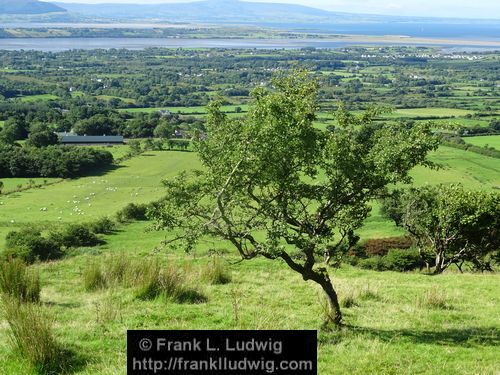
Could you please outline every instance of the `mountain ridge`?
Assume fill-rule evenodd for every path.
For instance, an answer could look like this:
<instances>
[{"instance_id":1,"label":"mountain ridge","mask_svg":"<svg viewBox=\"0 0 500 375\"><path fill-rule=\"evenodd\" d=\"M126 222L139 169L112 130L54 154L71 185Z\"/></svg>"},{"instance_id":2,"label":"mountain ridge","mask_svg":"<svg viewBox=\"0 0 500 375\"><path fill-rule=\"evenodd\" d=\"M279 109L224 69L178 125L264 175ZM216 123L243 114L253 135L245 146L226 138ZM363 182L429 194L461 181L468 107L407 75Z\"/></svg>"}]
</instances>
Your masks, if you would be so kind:
<instances>
[{"instance_id":1,"label":"mountain ridge","mask_svg":"<svg viewBox=\"0 0 500 375\"><path fill-rule=\"evenodd\" d=\"M61 12L65 12L67 10L52 3L47 2L43 2L36 0L0 0L0 15L3 14L40 14Z\"/></svg>"},{"instance_id":2,"label":"mountain ridge","mask_svg":"<svg viewBox=\"0 0 500 375\"><path fill-rule=\"evenodd\" d=\"M89 17L100 17L106 19L123 20L142 19L171 20L182 22L235 24L242 23L296 23L368 22L406 22L410 20L442 20L459 19L447 17L436 18L428 17L413 17L389 15L365 14L329 11L304 5L281 3L269 3L233 0L200 0L186 3L128 4L109 3L104 4L64 3L54 2L59 6L66 9L70 12ZM478 19L474 22L484 22L486 19ZM492 19L495 23L500 20Z\"/></svg>"}]
</instances>

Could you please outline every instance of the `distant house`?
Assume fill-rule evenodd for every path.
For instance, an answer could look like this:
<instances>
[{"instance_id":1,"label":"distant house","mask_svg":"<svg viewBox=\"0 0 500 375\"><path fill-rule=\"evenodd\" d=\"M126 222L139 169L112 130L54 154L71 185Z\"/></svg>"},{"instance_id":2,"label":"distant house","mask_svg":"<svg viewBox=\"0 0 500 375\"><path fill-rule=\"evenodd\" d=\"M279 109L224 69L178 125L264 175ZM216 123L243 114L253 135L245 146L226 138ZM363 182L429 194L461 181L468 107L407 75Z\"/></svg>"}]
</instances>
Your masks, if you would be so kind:
<instances>
[{"instance_id":1,"label":"distant house","mask_svg":"<svg viewBox=\"0 0 500 375\"><path fill-rule=\"evenodd\" d=\"M167 116L171 114L171 111L167 110L158 110L157 112L162 116Z\"/></svg>"},{"instance_id":2,"label":"distant house","mask_svg":"<svg viewBox=\"0 0 500 375\"><path fill-rule=\"evenodd\" d=\"M59 134L60 143L64 145L106 145L123 144L124 140L123 136L105 136L107 135L99 136L81 136L73 134L66 134L62 133L64 134Z\"/></svg>"}]
</instances>

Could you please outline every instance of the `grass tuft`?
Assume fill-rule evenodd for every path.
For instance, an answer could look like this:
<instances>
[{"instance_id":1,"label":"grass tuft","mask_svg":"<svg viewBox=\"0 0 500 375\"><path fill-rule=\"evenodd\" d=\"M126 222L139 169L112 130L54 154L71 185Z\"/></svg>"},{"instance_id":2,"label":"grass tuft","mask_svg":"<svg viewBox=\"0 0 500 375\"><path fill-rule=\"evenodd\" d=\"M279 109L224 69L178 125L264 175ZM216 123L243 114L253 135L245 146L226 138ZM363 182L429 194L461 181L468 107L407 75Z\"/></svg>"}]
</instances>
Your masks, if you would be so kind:
<instances>
[{"instance_id":1,"label":"grass tuft","mask_svg":"<svg viewBox=\"0 0 500 375\"><path fill-rule=\"evenodd\" d=\"M30 302L37 303L40 299L40 279L38 273L29 269L23 261L19 259L13 259L11 260L2 262L0 265L0 292L4 295L15 299L20 302Z\"/></svg>"},{"instance_id":2,"label":"grass tuft","mask_svg":"<svg viewBox=\"0 0 500 375\"><path fill-rule=\"evenodd\" d=\"M437 287L434 287L427 290L421 295L417 297L416 302L417 307L421 308L434 309L448 310L453 308L449 302L447 294L442 290Z\"/></svg>"},{"instance_id":3,"label":"grass tuft","mask_svg":"<svg viewBox=\"0 0 500 375\"><path fill-rule=\"evenodd\" d=\"M355 294L349 294L342 296L340 299L340 303L341 307L345 308L349 308L353 307L358 306L358 305L356 301L356 297L353 295Z\"/></svg>"},{"instance_id":4,"label":"grass tuft","mask_svg":"<svg viewBox=\"0 0 500 375\"><path fill-rule=\"evenodd\" d=\"M13 298L3 297L5 317L9 325L12 349L17 352L30 363L37 374L51 374L60 373L62 365L61 350L53 335L52 328L52 323L45 313L40 305L34 304L23 304Z\"/></svg>"},{"instance_id":5,"label":"grass tuft","mask_svg":"<svg viewBox=\"0 0 500 375\"><path fill-rule=\"evenodd\" d=\"M163 298L167 301L171 301L177 303L202 303L207 301L207 297L197 290L197 289L187 285L185 278L177 268L171 267L164 269L156 268L145 277L142 284L136 294L136 298L143 300L151 300L159 298Z\"/></svg>"},{"instance_id":6,"label":"grass tuft","mask_svg":"<svg viewBox=\"0 0 500 375\"><path fill-rule=\"evenodd\" d=\"M208 264L203 267L201 273L201 279L213 285L219 285L226 284L230 283L232 279L232 275L230 270L224 262L220 257L212 257Z\"/></svg>"},{"instance_id":7,"label":"grass tuft","mask_svg":"<svg viewBox=\"0 0 500 375\"><path fill-rule=\"evenodd\" d=\"M93 262L88 265L84 270L83 275L84 287L86 291L93 291L101 289L105 289L108 285L105 275L100 264Z\"/></svg>"}]
</instances>

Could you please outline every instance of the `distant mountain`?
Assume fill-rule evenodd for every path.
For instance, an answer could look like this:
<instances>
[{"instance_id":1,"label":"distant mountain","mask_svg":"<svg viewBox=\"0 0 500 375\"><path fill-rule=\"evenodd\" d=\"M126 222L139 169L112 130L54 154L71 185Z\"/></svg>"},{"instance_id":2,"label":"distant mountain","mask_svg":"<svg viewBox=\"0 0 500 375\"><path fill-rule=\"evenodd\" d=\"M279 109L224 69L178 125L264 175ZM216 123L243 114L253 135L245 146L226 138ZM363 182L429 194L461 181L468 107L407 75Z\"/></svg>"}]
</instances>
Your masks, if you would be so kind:
<instances>
[{"instance_id":1,"label":"distant mountain","mask_svg":"<svg viewBox=\"0 0 500 375\"><path fill-rule=\"evenodd\" d=\"M118 20L144 19L163 20L182 22L194 22L235 24L248 23L305 23L343 21L359 21L363 16L353 14L332 12L300 5L273 3L261 3L233 0L206 0L187 3L149 4L93 4L71 3L55 3L71 12L87 16ZM369 16L369 20L380 20L381 16Z\"/></svg>"},{"instance_id":2,"label":"distant mountain","mask_svg":"<svg viewBox=\"0 0 500 375\"><path fill-rule=\"evenodd\" d=\"M125 21L136 20L163 21L193 23L228 24L281 25L309 25L351 23L391 23L414 22L441 22L445 21L471 23L483 23L487 20L467 20L421 17L411 17L345 13L328 11L306 6L281 3L261 3L248 1L230 0L204 0L184 3L142 4L137 4L111 4L55 3L77 17L91 18L103 20Z\"/></svg>"},{"instance_id":3,"label":"distant mountain","mask_svg":"<svg viewBox=\"0 0 500 375\"><path fill-rule=\"evenodd\" d=\"M66 12L66 10L54 4L35 0L0 0L0 15L7 14L40 14L58 12Z\"/></svg>"}]
</instances>

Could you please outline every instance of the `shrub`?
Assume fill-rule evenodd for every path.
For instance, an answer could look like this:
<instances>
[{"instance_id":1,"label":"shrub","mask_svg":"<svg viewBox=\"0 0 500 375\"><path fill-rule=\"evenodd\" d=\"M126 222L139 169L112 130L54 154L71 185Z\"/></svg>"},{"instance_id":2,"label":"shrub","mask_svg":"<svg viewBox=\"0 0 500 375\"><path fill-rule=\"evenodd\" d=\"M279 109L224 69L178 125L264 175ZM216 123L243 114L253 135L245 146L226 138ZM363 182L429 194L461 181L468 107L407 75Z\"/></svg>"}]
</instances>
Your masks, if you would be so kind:
<instances>
[{"instance_id":1,"label":"shrub","mask_svg":"<svg viewBox=\"0 0 500 375\"><path fill-rule=\"evenodd\" d=\"M168 301L179 303L201 303L206 302L207 298L205 296L195 289L186 285L184 277L178 269L173 267L170 267L164 270L157 268L154 272L150 272L144 280L136 295L137 298L143 300L152 300L160 297Z\"/></svg>"},{"instance_id":2,"label":"shrub","mask_svg":"<svg viewBox=\"0 0 500 375\"><path fill-rule=\"evenodd\" d=\"M113 232L116 228L116 225L114 221L108 217L103 217L91 223L90 224L90 229L93 233L98 234L109 234Z\"/></svg>"},{"instance_id":3,"label":"shrub","mask_svg":"<svg viewBox=\"0 0 500 375\"><path fill-rule=\"evenodd\" d=\"M211 284L225 284L230 283L232 278L231 273L227 266L224 262L220 257L213 257L211 261L203 267L201 274L201 278Z\"/></svg>"},{"instance_id":4,"label":"shrub","mask_svg":"<svg viewBox=\"0 0 500 375\"><path fill-rule=\"evenodd\" d=\"M116 213L117 218L117 222L124 223L131 220L147 220L146 213L147 213L148 205L146 204L140 204L130 203Z\"/></svg>"},{"instance_id":5,"label":"shrub","mask_svg":"<svg viewBox=\"0 0 500 375\"><path fill-rule=\"evenodd\" d=\"M39 274L29 269L23 261L19 259L14 259L0 263L0 289L1 293L17 300L20 302L39 302L40 298L40 281Z\"/></svg>"},{"instance_id":6,"label":"shrub","mask_svg":"<svg viewBox=\"0 0 500 375\"><path fill-rule=\"evenodd\" d=\"M406 249L411 247L412 241L410 237L404 236L398 237L393 237L374 239L369 239L362 245L362 249L365 255L370 256L378 255L382 256L387 254L390 249Z\"/></svg>"},{"instance_id":7,"label":"shrub","mask_svg":"<svg viewBox=\"0 0 500 375\"><path fill-rule=\"evenodd\" d=\"M385 257L383 257L383 261L386 269L396 271L402 271L400 272L408 271L423 267L424 265L417 249L391 249Z\"/></svg>"},{"instance_id":8,"label":"shrub","mask_svg":"<svg viewBox=\"0 0 500 375\"><path fill-rule=\"evenodd\" d=\"M59 232L55 232L51 234L51 238L63 246L68 247L89 247L98 245L100 242L96 235L91 230L91 226L87 224L72 224L67 226Z\"/></svg>"},{"instance_id":9,"label":"shrub","mask_svg":"<svg viewBox=\"0 0 500 375\"><path fill-rule=\"evenodd\" d=\"M9 324L11 343L13 350L18 351L22 357L27 359L36 372L43 374L60 372L61 366L61 350L53 335L52 328L52 322L43 311L41 306L36 304L21 304L17 300L10 298L4 298L4 306L5 318Z\"/></svg>"},{"instance_id":10,"label":"shrub","mask_svg":"<svg viewBox=\"0 0 500 375\"><path fill-rule=\"evenodd\" d=\"M380 256L374 256L372 257L367 258L363 259L360 259L357 264L360 268L374 270L378 271L382 271L386 270L386 267L382 257Z\"/></svg>"},{"instance_id":11,"label":"shrub","mask_svg":"<svg viewBox=\"0 0 500 375\"><path fill-rule=\"evenodd\" d=\"M47 239L42 236L40 231L35 229L26 227L18 231L9 232L6 237L6 250L4 253L7 257L14 258L19 258L28 263L32 263L37 260L48 260L60 258L63 254L60 248L60 244L52 238Z\"/></svg>"}]
</instances>

